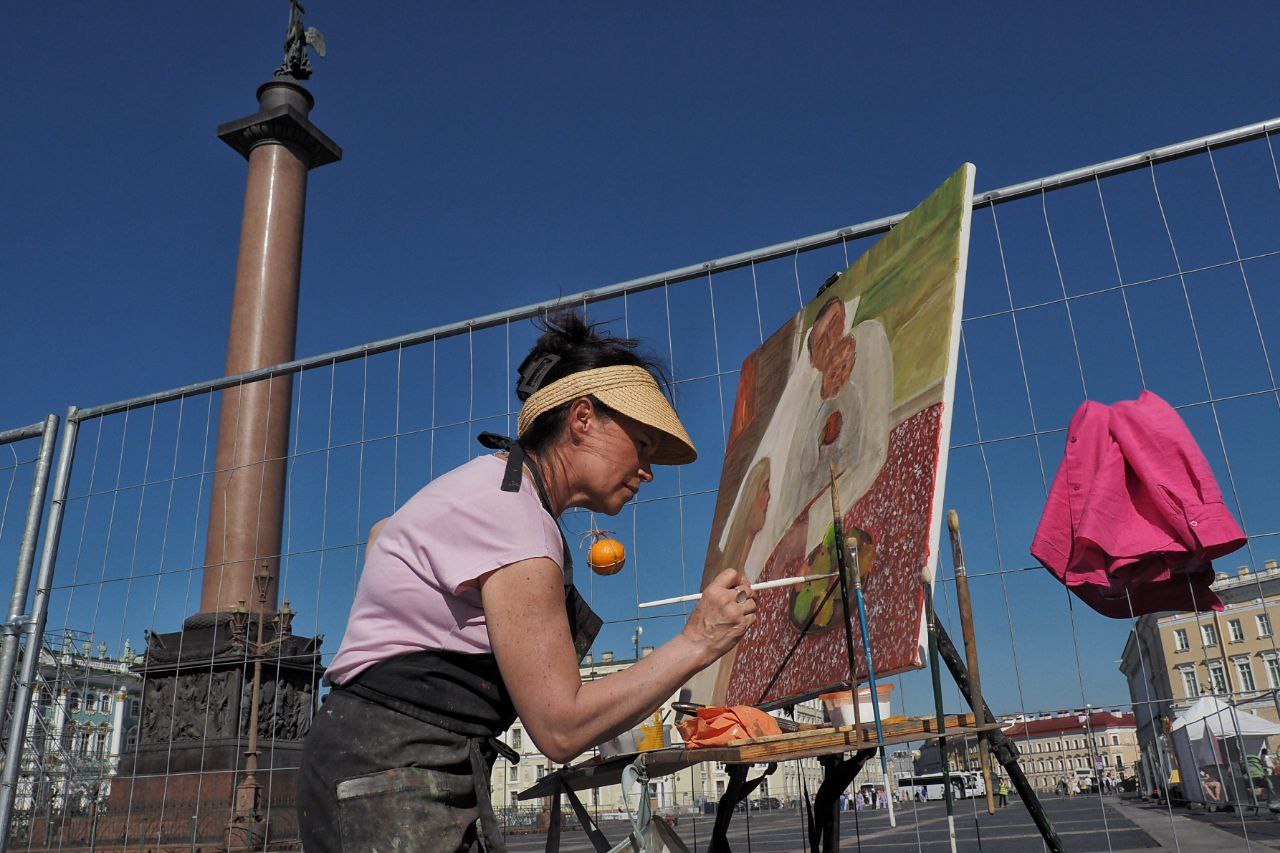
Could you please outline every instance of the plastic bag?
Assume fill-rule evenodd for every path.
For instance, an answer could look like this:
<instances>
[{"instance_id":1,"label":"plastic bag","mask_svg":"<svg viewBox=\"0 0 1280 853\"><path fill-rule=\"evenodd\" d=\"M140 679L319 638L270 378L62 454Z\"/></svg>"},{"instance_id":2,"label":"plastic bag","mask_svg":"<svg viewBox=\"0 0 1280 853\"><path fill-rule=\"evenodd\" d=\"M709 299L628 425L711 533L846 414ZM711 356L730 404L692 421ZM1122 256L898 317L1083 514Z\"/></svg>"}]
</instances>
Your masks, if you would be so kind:
<instances>
[{"instance_id":1,"label":"plastic bag","mask_svg":"<svg viewBox=\"0 0 1280 853\"><path fill-rule=\"evenodd\" d=\"M695 718L682 721L677 725L688 749L725 745L736 740L760 738L780 734L781 730L776 720L768 714L752 706L733 706L729 707L709 707L699 709Z\"/></svg>"}]
</instances>

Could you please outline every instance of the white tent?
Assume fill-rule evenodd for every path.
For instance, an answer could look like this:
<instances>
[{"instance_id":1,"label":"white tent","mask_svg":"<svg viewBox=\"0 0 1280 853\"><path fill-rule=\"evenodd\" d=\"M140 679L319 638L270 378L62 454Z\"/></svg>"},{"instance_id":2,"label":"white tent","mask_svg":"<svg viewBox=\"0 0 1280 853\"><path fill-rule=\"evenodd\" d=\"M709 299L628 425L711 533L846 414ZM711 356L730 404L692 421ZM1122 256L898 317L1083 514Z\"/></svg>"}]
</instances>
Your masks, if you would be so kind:
<instances>
[{"instance_id":1,"label":"white tent","mask_svg":"<svg viewBox=\"0 0 1280 853\"><path fill-rule=\"evenodd\" d=\"M1195 802L1206 802L1206 797L1201 787L1198 771L1202 768L1222 781L1225 799L1232 802L1249 803L1252 797L1243 757L1259 754L1269 736L1280 735L1280 725L1254 714L1239 709L1213 696L1204 696L1180 713L1171 727L1171 736L1178 761L1185 799Z\"/></svg>"}]
</instances>

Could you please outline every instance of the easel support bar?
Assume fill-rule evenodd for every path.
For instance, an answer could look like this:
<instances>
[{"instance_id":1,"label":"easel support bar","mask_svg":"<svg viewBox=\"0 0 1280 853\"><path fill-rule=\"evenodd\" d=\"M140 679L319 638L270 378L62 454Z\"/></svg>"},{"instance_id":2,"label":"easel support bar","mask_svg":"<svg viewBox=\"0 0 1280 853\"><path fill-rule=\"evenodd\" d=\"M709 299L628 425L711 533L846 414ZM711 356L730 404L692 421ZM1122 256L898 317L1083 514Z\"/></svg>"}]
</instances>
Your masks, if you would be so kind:
<instances>
[{"instance_id":1,"label":"easel support bar","mask_svg":"<svg viewBox=\"0 0 1280 853\"><path fill-rule=\"evenodd\" d=\"M1005 770L1036 825L1050 853L1063 853L1064 848L1040 802L1036 793L1029 783L1018 762L1016 745L998 730L992 730L987 737L993 755ZM958 688L973 709L979 722L997 722L996 718L984 701L975 702L965 665L948 634L939 621L936 626L937 645L939 654L948 667Z\"/></svg>"}]
</instances>

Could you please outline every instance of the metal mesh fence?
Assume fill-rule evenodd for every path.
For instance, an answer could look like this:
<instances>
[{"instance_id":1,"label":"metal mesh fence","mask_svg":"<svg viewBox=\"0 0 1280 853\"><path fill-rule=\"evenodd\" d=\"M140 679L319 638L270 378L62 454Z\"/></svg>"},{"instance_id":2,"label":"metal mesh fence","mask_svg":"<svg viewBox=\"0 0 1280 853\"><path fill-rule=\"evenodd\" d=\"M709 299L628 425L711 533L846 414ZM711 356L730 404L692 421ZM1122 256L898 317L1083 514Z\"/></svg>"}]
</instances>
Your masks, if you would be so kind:
<instances>
[{"instance_id":1,"label":"metal mesh fence","mask_svg":"<svg viewBox=\"0 0 1280 853\"><path fill-rule=\"evenodd\" d=\"M74 446L32 720L32 744L17 792L11 849L78 849L95 840L141 849L220 839L264 849L293 842L292 773L316 696L290 695L282 671L303 661L317 677L337 649L359 577L368 530L433 478L482 452L476 433L514 431L513 376L537 333L531 319L556 307L577 306L618 334L641 339L670 366L678 406L700 450L698 463L662 472L616 519L572 511L563 521L578 564L586 565L578 536L594 525L612 530L630 554L623 572L608 579L579 574L584 595L607 622L592 652L634 656L679 632L685 614L641 615L639 602L698 590L741 361L804 303L831 272L844 269L899 217L890 217L797 242L254 374L73 414ZM1089 778L1089 799L1070 802L1093 849L1128 846L1138 829L1103 781L1131 779L1139 794L1161 788L1157 815L1175 839L1171 744L1163 724L1203 692L1276 718L1280 652L1272 632L1280 510L1276 495L1280 398L1274 369L1280 320L1280 179L1269 123L979 196L974 215L946 499L963 521L987 701L998 714L1021 719L1025 772L1047 793ZM1028 548L1065 445L1067 421L1082 401L1130 399L1148 388L1175 405L1210 460L1249 543L1222 584L1230 606L1225 614L1185 614L1183 623L1106 619L1083 606L1029 557ZM278 589L293 618L272 631L321 640L314 658L243 644L242 671L260 661L267 673L258 722L268 830L263 835L231 837L238 775L224 771L248 745L248 693L219 683L211 651L208 677L153 692L156 675L140 656L198 611L221 391L267 375L288 376L290 431ZM895 676L895 713L929 714L934 700L925 672ZM936 843L911 806L888 838L924 850ZM1030 724L1045 717L1081 723L1049 752ZM958 625L950 560L943 557L937 591L942 619ZM1265 832L1242 811L1215 827L1250 847ZM1266 806L1252 779L1223 768L1236 802ZM167 702L174 714L151 718L140 710L143 696ZM1134 713L1094 732L1092 711ZM965 707L954 687L946 689L948 710ZM250 601L240 630L258 624Z\"/></svg>"}]
</instances>

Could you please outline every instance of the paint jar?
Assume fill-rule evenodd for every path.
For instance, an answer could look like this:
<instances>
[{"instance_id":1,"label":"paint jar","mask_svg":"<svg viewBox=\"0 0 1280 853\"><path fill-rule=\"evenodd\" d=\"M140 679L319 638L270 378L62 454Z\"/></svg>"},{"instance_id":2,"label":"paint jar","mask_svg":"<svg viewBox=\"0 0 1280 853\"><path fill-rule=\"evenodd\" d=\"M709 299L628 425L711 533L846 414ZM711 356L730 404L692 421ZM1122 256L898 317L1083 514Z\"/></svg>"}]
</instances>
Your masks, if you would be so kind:
<instances>
[{"instance_id":1,"label":"paint jar","mask_svg":"<svg viewBox=\"0 0 1280 853\"><path fill-rule=\"evenodd\" d=\"M611 758L619 755L639 752L639 745L644 735L642 728L635 728L599 745L599 753L602 758Z\"/></svg>"},{"instance_id":2,"label":"paint jar","mask_svg":"<svg viewBox=\"0 0 1280 853\"><path fill-rule=\"evenodd\" d=\"M855 719L852 692L847 690L823 694L819 695L832 726L838 727L854 725Z\"/></svg>"},{"instance_id":3,"label":"paint jar","mask_svg":"<svg viewBox=\"0 0 1280 853\"><path fill-rule=\"evenodd\" d=\"M855 725L855 717L851 691L845 690L820 695L832 725L836 727ZM860 687L858 693L859 715L863 723L869 723L874 720L876 710L873 706L869 687ZM895 685L889 683L879 683L877 687L878 708L881 719L888 719L890 715L890 698Z\"/></svg>"}]
</instances>

